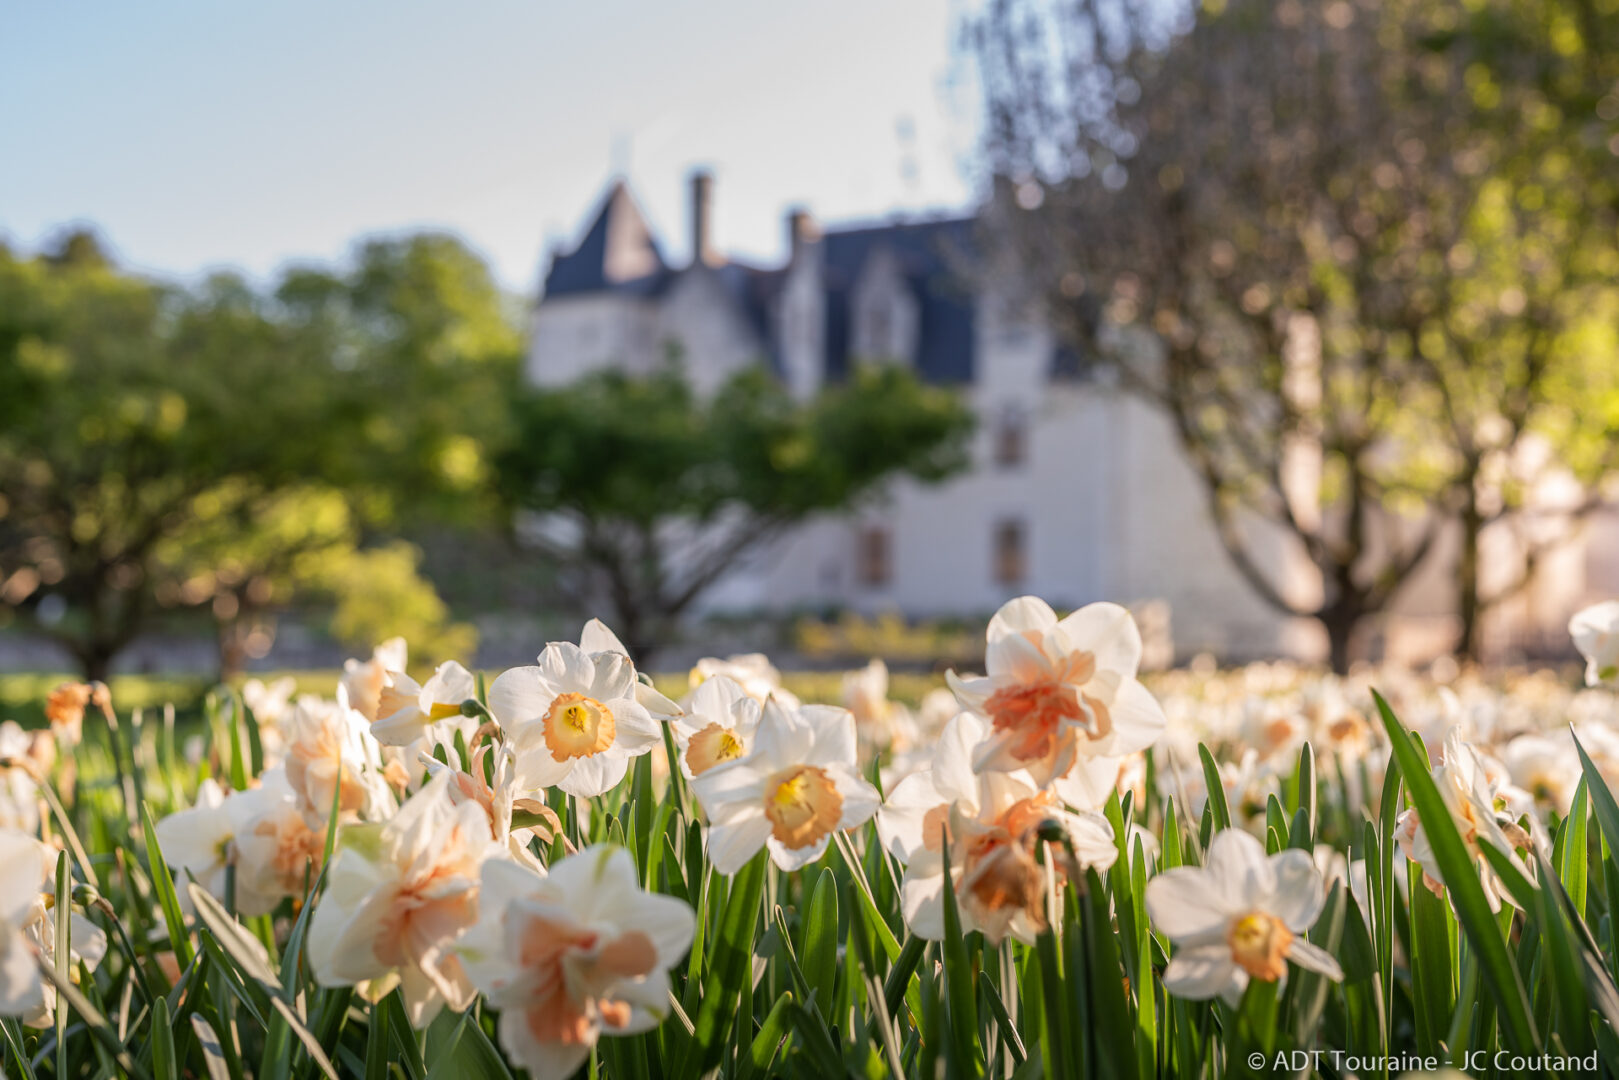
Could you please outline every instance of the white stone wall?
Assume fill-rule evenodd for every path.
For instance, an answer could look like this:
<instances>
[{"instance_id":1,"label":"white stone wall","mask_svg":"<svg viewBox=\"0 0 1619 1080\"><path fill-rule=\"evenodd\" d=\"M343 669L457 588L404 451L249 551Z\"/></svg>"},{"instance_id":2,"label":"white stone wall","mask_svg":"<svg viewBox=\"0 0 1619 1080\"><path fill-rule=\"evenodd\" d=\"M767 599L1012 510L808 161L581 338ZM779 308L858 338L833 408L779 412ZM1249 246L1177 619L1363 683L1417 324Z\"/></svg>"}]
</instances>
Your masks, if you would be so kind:
<instances>
[{"instance_id":1,"label":"white stone wall","mask_svg":"<svg viewBox=\"0 0 1619 1080\"><path fill-rule=\"evenodd\" d=\"M673 342L679 344L682 361L698 394L711 394L736 372L765 361L764 344L754 328L744 318L717 277L707 270L701 269L680 275L672 284L658 306L654 333L661 350Z\"/></svg>"},{"instance_id":2,"label":"white stone wall","mask_svg":"<svg viewBox=\"0 0 1619 1080\"><path fill-rule=\"evenodd\" d=\"M602 293L565 296L542 301L533 313L530 348L526 369L529 380L538 385L553 386L567 384L590 372L612 367L633 371L648 371L658 355L655 337L655 309L649 301L621 294Z\"/></svg>"}]
</instances>

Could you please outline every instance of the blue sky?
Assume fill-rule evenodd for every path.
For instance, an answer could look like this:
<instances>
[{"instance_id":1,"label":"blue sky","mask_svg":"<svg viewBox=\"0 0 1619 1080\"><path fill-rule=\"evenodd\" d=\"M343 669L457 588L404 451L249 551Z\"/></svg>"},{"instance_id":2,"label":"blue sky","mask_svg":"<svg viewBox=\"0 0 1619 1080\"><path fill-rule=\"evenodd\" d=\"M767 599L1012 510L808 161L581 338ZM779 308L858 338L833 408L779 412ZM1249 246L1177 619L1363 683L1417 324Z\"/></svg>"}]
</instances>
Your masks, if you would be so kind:
<instances>
[{"instance_id":1,"label":"blue sky","mask_svg":"<svg viewBox=\"0 0 1619 1080\"><path fill-rule=\"evenodd\" d=\"M362 233L448 226L488 257L504 286L531 291L546 247L572 241L615 166L624 167L667 251L679 260L687 252L685 174L696 164L716 173L714 233L721 251L758 258L780 255L786 205L803 202L822 220L880 217L895 211L962 207L971 199L975 101L953 47L964 0L631 2L282 0L256 5L158 0L141 4L0 3L0 237L32 248L67 222L93 222L125 263L180 278L225 265L262 277L289 259L335 259Z\"/></svg>"}]
</instances>

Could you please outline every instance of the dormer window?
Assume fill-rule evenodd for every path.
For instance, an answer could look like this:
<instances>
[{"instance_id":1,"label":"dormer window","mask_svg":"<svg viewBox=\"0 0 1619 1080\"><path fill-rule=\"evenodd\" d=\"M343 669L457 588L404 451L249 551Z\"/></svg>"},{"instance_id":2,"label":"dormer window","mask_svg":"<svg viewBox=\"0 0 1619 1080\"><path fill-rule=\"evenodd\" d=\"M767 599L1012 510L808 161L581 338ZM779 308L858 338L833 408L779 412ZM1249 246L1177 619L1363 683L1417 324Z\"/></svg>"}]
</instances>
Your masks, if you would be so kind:
<instances>
[{"instance_id":1,"label":"dormer window","mask_svg":"<svg viewBox=\"0 0 1619 1080\"><path fill-rule=\"evenodd\" d=\"M994 430L994 461L998 468L1017 468L1027 461L1027 426L1025 413L1020 407L1011 407L1002 411Z\"/></svg>"},{"instance_id":2,"label":"dormer window","mask_svg":"<svg viewBox=\"0 0 1619 1080\"><path fill-rule=\"evenodd\" d=\"M868 328L867 333L875 359L898 359L893 341L891 313L886 305L878 305L871 308L868 313Z\"/></svg>"}]
</instances>

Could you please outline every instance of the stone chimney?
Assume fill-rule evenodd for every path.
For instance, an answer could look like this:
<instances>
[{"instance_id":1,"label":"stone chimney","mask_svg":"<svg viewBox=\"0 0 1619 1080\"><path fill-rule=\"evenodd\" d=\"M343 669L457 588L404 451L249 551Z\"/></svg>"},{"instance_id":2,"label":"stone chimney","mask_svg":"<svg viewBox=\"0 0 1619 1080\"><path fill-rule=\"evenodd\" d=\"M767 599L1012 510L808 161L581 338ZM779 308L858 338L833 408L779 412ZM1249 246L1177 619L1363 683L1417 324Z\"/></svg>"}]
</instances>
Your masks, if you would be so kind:
<instances>
[{"instance_id":1,"label":"stone chimney","mask_svg":"<svg viewBox=\"0 0 1619 1080\"><path fill-rule=\"evenodd\" d=\"M813 242L819 239L819 229L809 211L802 207L792 207L786 215L787 236L789 243L789 260L797 261L805 245Z\"/></svg>"},{"instance_id":2,"label":"stone chimney","mask_svg":"<svg viewBox=\"0 0 1619 1080\"><path fill-rule=\"evenodd\" d=\"M690 179L690 214L692 265L717 265L718 260L712 248L711 227L711 208L713 181L712 174L702 168L692 172Z\"/></svg>"}]
</instances>

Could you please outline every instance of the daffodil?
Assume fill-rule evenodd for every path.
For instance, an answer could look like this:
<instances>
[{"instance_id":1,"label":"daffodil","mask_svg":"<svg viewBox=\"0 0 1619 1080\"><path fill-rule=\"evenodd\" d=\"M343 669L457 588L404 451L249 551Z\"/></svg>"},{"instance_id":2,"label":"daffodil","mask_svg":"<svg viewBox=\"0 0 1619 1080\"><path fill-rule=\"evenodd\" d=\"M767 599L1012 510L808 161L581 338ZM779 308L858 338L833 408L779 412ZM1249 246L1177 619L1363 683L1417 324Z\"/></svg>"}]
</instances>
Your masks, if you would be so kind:
<instances>
[{"instance_id":1,"label":"daffodil","mask_svg":"<svg viewBox=\"0 0 1619 1080\"><path fill-rule=\"evenodd\" d=\"M645 706L637 700L638 679L633 665L625 654L612 651L587 652L579 646L567 642L549 644L534 666L513 668L499 675L489 687L487 705L517 752L517 785L522 792L555 786L570 794L583 797L600 795L617 785L625 776L630 760L661 744L661 730Z\"/></svg>"},{"instance_id":2,"label":"daffodil","mask_svg":"<svg viewBox=\"0 0 1619 1080\"><path fill-rule=\"evenodd\" d=\"M438 667L426 683L420 684L403 672L392 673L390 684L380 691L376 719L371 723L370 732L380 745L432 750L434 744L453 748L455 732L459 730L468 739L476 729L476 721L462 713L462 704L475 695L476 685L472 674L458 662L448 661Z\"/></svg>"},{"instance_id":3,"label":"daffodil","mask_svg":"<svg viewBox=\"0 0 1619 1080\"><path fill-rule=\"evenodd\" d=\"M719 676L727 677L742 687L747 694L762 705L769 698L774 696L790 707L796 707L800 702L796 697L782 688L780 672L763 653L735 654L727 658L707 657L698 660L689 672L688 681L694 691L709 679Z\"/></svg>"},{"instance_id":4,"label":"daffodil","mask_svg":"<svg viewBox=\"0 0 1619 1080\"><path fill-rule=\"evenodd\" d=\"M15 722L8 720L0 723L0 828L14 829L29 834L37 833L40 826L40 796L38 787L41 777L31 736Z\"/></svg>"},{"instance_id":5,"label":"daffodil","mask_svg":"<svg viewBox=\"0 0 1619 1080\"><path fill-rule=\"evenodd\" d=\"M408 647L404 637L395 637L376 646L370 659L364 662L354 659L346 660L341 682L348 704L369 723L378 719L384 690L393 684L395 674L404 672L407 663Z\"/></svg>"},{"instance_id":6,"label":"daffodil","mask_svg":"<svg viewBox=\"0 0 1619 1080\"><path fill-rule=\"evenodd\" d=\"M1569 630L1577 649L1587 660L1586 680L1589 686L1619 679L1619 601L1609 600L1586 608L1575 614L1570 621Z\"/></svg>"},{"instance_id":7,"label":"daffodil","mask_svg":"<svg viewBox=\"0 0 1619 1080\"><path fill-rule=\"evenodd\" d=\"M693 781L693 789L710 820L709 853L715 868L726 874L735 873L763 847L767 847L777 867L794 871L822 857L833 832L853 828L872 818L881 800L878 791L857 772L857 740L854 718L844 709L828 706L787 707L773 697L765 703L751 749L746 755L704 772Z\"/></svg>"},{"instance_id":8,"label":"daffodil","mask_svg":"<svg viewBox=\"0 0 1619 1080\"><path fill-rule=\"evenodd\" d=\"M1511 904L1513 900L1481 852L1480 845L1488 844L1517 864L1516 847L1529 845L1529 837L1514 823L1497 819L1497 786L1491 782L1476 751L1462 739L1460 728L1452 728L1445 738L1442 753L1433 767L1433 780L1475 866L1492 911L1499 911L1503 900ZM1407 858L1422 867L1424 884L1436 894L1445 895L1445 881L1418 810L1413 807L1401 814L1394 832Z\"/></svg>"},{"instance_id":9,"label":"daffodil","mask_svg":"<svg viewBox=\"0 0 1619 1080\"><path fill-rule=\"evenodd\" d=\"M499 855L483 810L473 802L454 803L449 794L450 774L434 776L385 824L346 826L309 928L308 953L317 982L330 987L365 983L373 999L399 985L413 1026L425 1027L445 1004L457 1012L469 1006L475 994L450 946L477 919L480 868L486 859Z\"/></svg>"},{"instance_id":10,"label":"daffodil","mask_svg":"<svg viewBox=\"0 0 1619 1080\"><path fill-rule=\"evenodd\" d=\"M55 898L51 882L58 856L56 850L27 834L8 828L0 828L0 865L6 869L0 876L0 1016L13 1016L29 1027L45 1028L53 1021L56 989L41 977L37 960L53 963L56 953ZM69 911L69 944L72 960L94 971L107 952L107 935L77 911ZM72 978L77 979L76 969L70 968Z\"/></svg>"},{"instance_id":11,"label":"daffodil","mask_svg":"<svg viewBox=\"0 0 1619 1080\"><path fill-rule=\"evenodd\" d=\"M7 868L0 875L0 1016L33 1017L46 1006L43 981L37 966L38 944L28 933L36 918L42 890L49 872L48 849L32 836L13 828L0 828L0 866Z\"/></svg>"},{"instance_id":12,"label":"daffodil","mask_svg":"<svg viewBox=\"0 0 1619 1080\"><path fill-rule=\"evenodd\" d=\"M1177 996L1198 1001L1219 996L1236 1005L1251 980L1277 981L1286 977L1289 962L1339 982L1344 975L1335 957L1301 936L1315 923L1325 903L1323 876L1308 852L1292 849L1267 857L1263 843L1244 831L1226 828L1212 838L1204 867L1177 867L1160 873L1147 884L1145 900L1151 922L1176 946L1163 979L1166 990Z\"/></svg>"},{"instance_id":13,"label":"daffodil","mask_svg":"<svg viewBox=\"0 0 1619 1080\"><path fill-rule=\"evenodd\" d=\"M1077 762L1100 758L1120 758L1152 744L1167 725L1161 707L1136 678L1141 652L1140 634L1128 611L1116 604L1090 604L1059 621L1050 606L1034 596L1009 601L993 616L987 631L986 677L961 679L952 672L948 679L962 706L990 719L993 731L974 757L976 770L1011 771L1026 769L1042 787L1069 775Z\"/></svg>"},{"instance_id":14,"label":"daffodil","mask_svg":"<svg viewBox=\"0 0 1619 1080\"><path fill-rule=\"evenodd\" d=\"M908 926L920 937L936 941L944 936L943 910L945 849L948 844L952 880L965 930L980 929L991 942L999 943L1009 934L1030 943L1046 923L1047 873L1036 857L1042 826L1055 825L1066 837L1079 867L1106 870L1118 856L1113 833L1105 818L1093 812L1075 813L1064 807L1055 792L1038 790L1026 772L973 773L972 753L987 732L987 721L965 712L945 727L931 768L904 779L879 813L879 833L907 869L901 884L901 907ZM1066 873L1067 859L1055 861L1053 873Z\"/></svg>"},{"instance_id":15,"label":"daffodil","mask_svg":"<svg viewBox=\"0 0 1619 1080\"><path fill-rule=\"evenodd\" d=\"M561 819L544 803L531 798L521 798L515 795L515 759L509 749L482 742L473 752L470 772L462 771L424 754L419 761L431 777L443 773L449 776L448 793L453 804L469 803L478 806L486 815L496 844L503 847L512 858L524 864L543 869L543 865L529 849L530 842L537 837L547 846L561 830ZM541 820L539 825L514 827L514 814L518 809ZM493 765L486 780L484 759L492 755Z\"/></svg>"},{"instance_id":16,"label":"daffodil","mask_svg":"<svg viewBox=\"0 0 1619 1080\"><path fill-rule=\"evenodd\" d=\"M259 786L242 792L227 791L211 778L202 781L192 807L168 815L156 823L156 833L166 863L181 877L180 902L189 912L191 899L182 884L186 874L222 903L226 900L227 869L236 868L234 904L243 915L268 914L283 897L303 895L306 866L312 857L317 865L323 852L324 827L317 832L308 825L280 769L266 773Z\"/></svg>"},{"instance_id":17,"label":"daffodil","mask_svg":"<svg viewBox=\"0 0 1619 1080\"><path fill-rule=\"evenodd\" d=\"M483 865L479 919L455 946L470 980L501 1013L497 1035L506 1051L537 1080L563 1080L578 1070L601 1035L631 1035L656 1028L669 1012L670 984L666 970L682 958L692 943L696 921L690 908L675 898L642 892L634 862L623 848L596 845L557 861L546 875L513 863L493 860Z\"/></svg>"},{"instance_id":18,"label":"daffodil","mask_svg":"<svg viewBox=\"0 0 1619 1080\"><path fill-rule=\"evenodd\" d=\"M376 821L391 815L395 801L383 773L379 749L361 712L348 707L347 690L340 685L335 703L313 698L301 698L293 710L287 727L286 776L300 808L314 828L328 819L335 799L343 822Z\"/></svg>"},{"instance_id":19,"label":"daffodil","mask_svg":"<svg viewBox=\"0 0 1619 1080\"><path fill-rule=\"evenodd\" d=\"M717 766L744 756L748 752L760 721L761 707L740 685L728 677L722 675L707 679L690 696L683 716L672 722L672 728L681 751L681 768L687 778L692 779Z\"/></svg>"}]
</instances>

